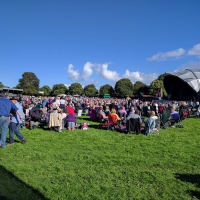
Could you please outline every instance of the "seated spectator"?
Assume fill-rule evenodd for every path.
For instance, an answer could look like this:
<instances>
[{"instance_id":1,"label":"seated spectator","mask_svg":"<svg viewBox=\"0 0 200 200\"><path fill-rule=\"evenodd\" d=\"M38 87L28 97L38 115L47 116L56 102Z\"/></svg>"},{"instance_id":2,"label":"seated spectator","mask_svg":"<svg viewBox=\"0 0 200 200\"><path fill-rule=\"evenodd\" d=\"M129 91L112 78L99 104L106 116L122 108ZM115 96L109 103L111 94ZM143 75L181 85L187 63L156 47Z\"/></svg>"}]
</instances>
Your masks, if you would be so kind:
<instances>
[{"instance_id":1,"label":"seated spectator","mask_svg":"<svg viewBox=\"0 0 200 200\"><path fill-rule=\"evenodd\" d=\"M103 110L103 108L101 105L99 108L99 113L98 111L97 117L99 118L100 122L104 122L108 121L108 116L106 116Z\"/></svg>"},{"instance_id":2,"label":"seated spectator","mask_svg":"<svg viewBox=\"0 0 200 200\"><path fill-rule=\"evenodd\" d=\"M155 119L155 113L156 112L152 111L150 112L150 116L145 123L144 132L147 137L150 133L151 133L155 131L156 124Z\"/></svg>"},{"instance_id":3,"label":"seated spectator","mask_svg":"<svg viewBox=\"0 0 200 200\"><path fill-rule=\"evenodd\" d=\"M187 103L185 102L180 102L179 106L179 110L186 109L188 109Z\"/></svg>"},{"instance_id":4,"label":"seated spectator","mask_svg":"<svg viewBox=\"0 0 200 200\"><path fill-rule=\"evenodd\" d=\"M123 113L127 114L127 113L124 106L121 106L119 110L118 109L118 113Z\"/></svg>"},{"instance_id":5,"label":"seated spectator","mask_svg":"<svg viewBox=\"0 0 200 200\"><path fill-rule=\"evenodd\" d=\"M106 106L105 112L104 110L106 116L107 116L111 113L110 112L109 106Z\"/></svg>"},{"instance_id":6,"label":"seated spectator","mask_svg":"<svg viewBox=\"0 0 200 200\"><path fill-rule=\"evenodd\" d=\"M117 125L119 123L117 122L121 120L117 114L116 113L116 109L114 108L112 108L111 112L108 117L109 123L109 125L112 127L110 127L113 131L114 129L114 125Z\"/></svg>"},{"instance_id":7,"label":"seated spectator","mask_svg":"<svg viewBox=\"0 0 200 200\"><path fill-rule=\"evenodd\" d=\"M194 106L193 102L191 101L189 105L188 104L189 111L190 109L190 114L192 114Z\"/></svg>"},{"instance_id":8,"label":"seated spectator","mask_svg":"<svg viewBox=\"0 0 200 200\"><path fill-rule=\"evenodd\" d=\"M172 106L171 109L171 113L169 119L171 123L171 125L175 125L173 124L178 121L180 118L179 114L176 110L176 106Z\"/></svg>"},{"instance_id":9,"label":"seated spectator","mask_svg":"<svg viewBox=\"0 0 200 200\"><path fill-rule=\"evenodd\" d=\"M97 117L97 113L95 107L95 105L92 105L90 112L89 111L90 117L91 122L92 121L96 121Z\"/></svg>"},{"instance_id":10,"label":"seated spectator","mask_svg":"<svg viewBox=\"0 0 200 200\"><path fill-rule=\"evenodd\" d=\"M199 110L199 102L196 102L196 105L193 108L192 110L195 115L197 114L197 112L200 112L198 111ZM200 114L198 113L198 114Z\"/></svg>"},{"instance_id":11,"label":"seated spectator","mask_svg":"<svg viewBox=\"0 0 200 200\"><path fill-rule=\"evenodd\" d=\"M140 115L140 111L138 110L135 111L135 109L134 112L130 112L127 118L127 120L131 119L135 119L139 118L140 120L141 125L142 124L142 120ZM131 108L134 109L133 107Z\"/></svg>"},{"instance_id":12,"label":"seated spectator","mask_svg":"<svg viewBox=\"0 0 200 200\"><path fill-rule=\"evenodd\" d=\"M165 107L164 104L160 103L158 107L158 113L161 114L162 114Z\"/></svg>"},{"instance_id":13,"label":"seated spectator","mask_svg":"<svg viewBox=\"0 0 200 200\"><path fill-rule=\"evenodd\" d=\"M153 102L153 104L151 108L153 112L154 110L156 116L157 114L158 116L158 104L155 102Z\"/></svg>"},{"instance_id":14,"label":"seated spectator","mask_svg":"<svg viewBox=\"0 0 200 200\"><path fill-rule=\"evenodd\" d=\"M128 115L133 114L135 113L135 109L132 105L132 107L130 107L130 111L129 111Z\"/></svg>"}]
</instances>

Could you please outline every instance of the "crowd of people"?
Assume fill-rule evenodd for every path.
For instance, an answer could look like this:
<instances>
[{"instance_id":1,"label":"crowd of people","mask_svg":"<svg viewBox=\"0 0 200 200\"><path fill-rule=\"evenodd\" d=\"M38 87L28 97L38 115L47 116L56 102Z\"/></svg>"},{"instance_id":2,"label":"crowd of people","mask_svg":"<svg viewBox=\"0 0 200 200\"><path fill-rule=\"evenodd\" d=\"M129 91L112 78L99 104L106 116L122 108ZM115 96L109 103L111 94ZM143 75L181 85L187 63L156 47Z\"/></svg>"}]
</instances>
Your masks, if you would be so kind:
<instances>
[{"instance_id":1,"label":"crowd of people","mask_svg":"<svg viewBox=\"0 0 200 200\"><path fill-rule=\"evenodd\" d=\"M77 123L77 115L80 110L84 111L85 115L89 115L91 121L97 121L101 124L107 124L107 127L112 130L117 126L124 127L124 124L128 130L127 125L132 119L138 119L138 123L140 124L139 128L144 134L148 135L156 128L156 121L160 116L165 108L171 111L168 120L172 121L172 125L179 119L182 111L186 109L192 114L199 116L199 102L184 102L166 101L152 102L142 101L138 99L132 99L128 97L123 99L113 98L95 98L66 96L56 97L46 97L22 96L18 98L14 97L10 99L5 97L4 95L1 95L0 100L0 122L1 134L0 147L6 147L6 137L9 126L9 140L8 145L14 144L14 133L25 145L26 140L20 132L20 128L23 121L29 121L34 110L41 110L42 114L42 119L39 120L44 122L45 121L48 125L50 113L60 113L62 117L62 125L59 129L60 133L64 128L74 131ZM147 119L144 124L145 117Z\"/></svg>"}]
</instances>

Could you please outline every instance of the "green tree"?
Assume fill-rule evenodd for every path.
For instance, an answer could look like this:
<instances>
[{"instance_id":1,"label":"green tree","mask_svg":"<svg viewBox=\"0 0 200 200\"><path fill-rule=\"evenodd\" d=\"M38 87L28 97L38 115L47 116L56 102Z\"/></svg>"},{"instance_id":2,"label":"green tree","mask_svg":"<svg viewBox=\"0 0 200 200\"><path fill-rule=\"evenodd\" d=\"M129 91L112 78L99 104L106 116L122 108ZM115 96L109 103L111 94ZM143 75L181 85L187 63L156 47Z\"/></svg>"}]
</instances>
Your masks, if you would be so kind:
<instances>
[{"instance_id":1,"label":"green tree","mask_svg":"<svg viewBox=\"0 0 200 200\"><path fill-rule=\"evenodd\" d=\"M63 84L54 84L52 90L51 94L55 96L56 96L60 94L67 94L67 90L68 91L66 86Z\"/></svg>"},{"instance_id":2,"label":"green tree","mask_svg":"<svg viewBox=\"0 0 200 200\"><path fill-rule=\"evenodd\" d=\"M142 82L138 81L136 81L133 88L133 93L136 94L145 93L143 94L147 93L147 85Z\"/></svg>"},{"instance_id":3,"label":"green tree","mask_svg":"<svg viewBox=\"0 0 200 200\"><path fill-rule=\"evenodd\" d=\"M2 82L0 82L0 88L3 88L4 86Z\"/></svg>"},{"instance_id":4,"label":"green tree","mask_svg":"<svg viewBox=\"0 0 200 200\"><path fill-rule=\"evenodd\" d=\"M99 92L99 94L102 98L104 95L105 94L111 94L109 95L113 96L114 90L112 86L108 84L101 86Z\"/></svg>"},{"instance_id":5,"label":"green tree","mask_svg":"<svg viewBox=\"0 0 200 200\"><path fill-rule=\"evenodd\" d=\"M79 83L74 83L70 85L69 88L69 94L74 95L79 95L83 94L83 88L81 84Z\"/></svg>"},{"instance_id":6,"label":"green tree","mask_svg":"<svg viewBox=\"0 0 200 200\"><path fill-rule=\"evenodd\" d=\"M1 82L0 83L0 88L8 88L10 87L6 86Z\"/></svg>"},{"instance_id":7,"label":"green tree","mask_svg":"<svg viewBox=\"0 0 200 200\"><path fill-rule=\"evenodd\" d=\"M84 94L89 97L93 96L98 93L98 91L94 85L95 84L90 84L84 87Z\"/></svg>"},{"instance_id":8,"label":"green tree","mask_svg":"<svg viewBox=\"0 0 200 200\"><path fill-rule=\"evenodd\" d=\"M165 96L167 96L167 93L164 87L163 81L161 80L155 79L157 80L155 80L150 84L149 89L149 94L155 96L158 88L162 88L163 94Z\"/></svg>"},{"instance_id":9,"label":"green tree","mask_svg":"<svg viewBox=\"0 0 200 200\"><path fill-rule=\"evenodd\" d=\"M1 81L0 83L0 88L9 88L11 87L5 86Z\"/></svg>"},{"instance_id":10,"label":"green tree","mask_svg":"<svg viewBox=\"0 0 200 200\"><path fill-rule=\"evenodd\" d=\"M164 74L159 75L157 79L163 81L166 75L168 75L168 73L164 73Z\"/></svg>"},{"instance_id":11,"label":"green tree","mask_svg":"<svg viewBox=\"0 0 200 200\"><path fill-rule=\"evenodd\" d=\"M115 92L118 97L120 97L131 96L133 93L133 87L134 87L131 81L129 81L131 80L127 78L123 78L116 82L115 87Z\"/></svg>"},{"instance_id":12,"label":"green tree","mask_svg":"<svg viewBox=\"0 0 200 200\"><path fill-rule=\"evenodd\" d=\"M43 91L45 96L49 96L51 93L51 88L47 85L45 85L38 90Z\"/></svg>"},{"instance_id":13,"label":"green tree","mask_svg":"<svg viewBox=\"0 0 200 200\"><path fill-rule=\"evenodd\" d=\"M15 87L18 88L22 89L25 91L22 93L26 94L31 95L38 95L39 87L40 80L37 77L34 73L30 72L26 72L22 74L22 78L20 79L19 80L19 84Z\"/></svg>"}]
</instances>

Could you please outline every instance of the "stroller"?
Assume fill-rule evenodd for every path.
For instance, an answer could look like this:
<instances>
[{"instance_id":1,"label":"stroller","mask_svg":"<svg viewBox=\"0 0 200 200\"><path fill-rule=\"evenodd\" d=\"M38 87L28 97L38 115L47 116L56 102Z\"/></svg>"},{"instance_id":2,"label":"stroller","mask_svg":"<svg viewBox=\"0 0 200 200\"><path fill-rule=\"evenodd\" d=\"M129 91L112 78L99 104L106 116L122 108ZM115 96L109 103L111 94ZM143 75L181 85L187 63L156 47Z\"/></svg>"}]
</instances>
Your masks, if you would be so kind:
<instances>
[{"instance_id":1,"label":"stroller","mask_svg":"<svg viewBox=\"0 0 200 200\"><path fill-rule=\"evenodd\" d=\"M43 120L43 114L42 110L39 109L41 108L35 107L31 109L30 112L30 118L29 116L26 120L26 125L27 123L30 129L37 128L40 126L41 127L43 127L44 124L42 118Z\"/></svg>"}]
</instances>

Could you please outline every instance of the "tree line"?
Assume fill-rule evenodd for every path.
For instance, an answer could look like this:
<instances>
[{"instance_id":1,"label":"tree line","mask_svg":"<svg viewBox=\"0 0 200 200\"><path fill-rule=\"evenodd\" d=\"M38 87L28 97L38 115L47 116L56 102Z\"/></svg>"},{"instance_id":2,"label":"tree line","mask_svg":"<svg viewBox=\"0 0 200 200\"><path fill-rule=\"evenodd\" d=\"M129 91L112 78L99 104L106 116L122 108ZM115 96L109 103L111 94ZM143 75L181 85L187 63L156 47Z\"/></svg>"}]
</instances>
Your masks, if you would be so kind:
<instances>
[{"instance_id":1,"label":"tree line","mask_svg":"<svg viewBox=\"0 0 200 200\"><path fill-rule=\"evenodd\" d=\"M103 98L104 94L110 94L111 96L120 97L122 98L128 96L144 94L147 94L155 96L156 93L158 88L162 88L163 94L164 96L168 96L164 87L163 80L166 75L166 73L161 75L149 85L149 86L140 81L136 81L134 84L127 78L123 78L116 82L115 86L113 88L112 86L108 84L101 86L99 90L97 90L94 84L85 85L84 89L80 83L73 83L68 87L61 83L59 84L54 84L52 88L51 88L47 85L40 87L40 81L37 77L33 72L24 72L19 80L19 82L15 88L18 89L23 89L25 95L39 95L39 91L43 91L45 96L55 96L60 94L79 95L84 95L89 97L97 95ZM4 87L8 87L9 86L4 86L2 82L0 82L0 88Z\"/></svg>"}]
</instances>

